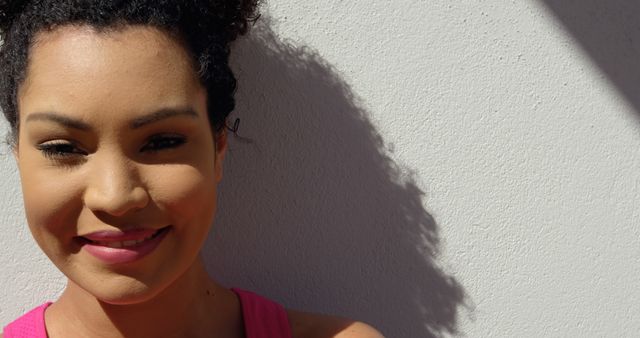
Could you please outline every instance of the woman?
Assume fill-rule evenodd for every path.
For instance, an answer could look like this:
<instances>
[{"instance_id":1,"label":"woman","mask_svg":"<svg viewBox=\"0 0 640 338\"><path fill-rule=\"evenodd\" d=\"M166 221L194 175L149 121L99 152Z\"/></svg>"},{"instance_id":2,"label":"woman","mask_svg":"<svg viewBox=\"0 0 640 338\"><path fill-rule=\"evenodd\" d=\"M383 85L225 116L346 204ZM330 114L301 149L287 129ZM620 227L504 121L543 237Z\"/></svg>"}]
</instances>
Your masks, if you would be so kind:
<instances>
[{"instance_id":1,"label":"woman","mask_svg":"<svg viewBox=\"0 0 640 338\"><path fill-rule=\"evenodd\" d=\"M312 337L381 337L379 333L365 324L339 318L286 310L276 303L246 291L224 288L207 274L199 253L216 213L216 186L222 178L223 161L227 144L225 129L227 116L234 108L235 79L228 65L230 43L246 32L250 21L257 17L255 0L132 1L34 0L0 2L0 26L4 43L0 51L0 104L11 127L11 142L20 172L27 220L35 241L69 280L63 293L54 303L45 303L4 328L4 337Z\"/></svg>"}]
</instances>

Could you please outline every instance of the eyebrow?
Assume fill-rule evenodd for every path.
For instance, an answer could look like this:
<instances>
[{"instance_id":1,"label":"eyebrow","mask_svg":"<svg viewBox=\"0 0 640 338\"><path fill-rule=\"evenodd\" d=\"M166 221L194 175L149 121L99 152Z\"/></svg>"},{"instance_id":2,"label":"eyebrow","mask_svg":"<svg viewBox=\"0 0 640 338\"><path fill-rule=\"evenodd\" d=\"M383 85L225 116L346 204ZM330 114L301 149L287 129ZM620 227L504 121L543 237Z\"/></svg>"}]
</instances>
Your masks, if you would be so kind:
<instances>
[{"instance_id":1,"label":"eyebrow","mask_svg":"<svg viewBox=\"0 0 640 338\"><path fill-rule=\"evenodd\" d=\"M88 131L92 129L89 125L84 122L56 113L52 112L41 112L37 113L30 114L27 118L26 122L35 121L49 121L57 123L70 128Z\"/></svg>"},{"instance_id":2,"label":"eyebrow","mask_svg":"<svg viewBox=\"0 0 640 338\"><path fill-rule=\"evenodd\" d=\"M130 129L138 129L150 124L173 117L182 116L193 118L197 118L198 114L191 108L163 108L149 114L133 119L129 124ZM69 128L85 131L91 131L92 127L85 122L54 112L39 112L28 115L26 122L33 121L49 121L57 123Z\"/></svg>"},{"instance_id":3,"label":"eyebrow","mask_svg":"<svg viewBox=\"0 0 640 338\"><path fill-rule=\"evenodd\" d=\"M198 114L193 109L189 108L164 108L151 113L134 119L130 124L130 129L137 129L147 125L153 123L169 118L177 116L183 116L193 118L198 118Z\"/></svg>"}]
</instances>

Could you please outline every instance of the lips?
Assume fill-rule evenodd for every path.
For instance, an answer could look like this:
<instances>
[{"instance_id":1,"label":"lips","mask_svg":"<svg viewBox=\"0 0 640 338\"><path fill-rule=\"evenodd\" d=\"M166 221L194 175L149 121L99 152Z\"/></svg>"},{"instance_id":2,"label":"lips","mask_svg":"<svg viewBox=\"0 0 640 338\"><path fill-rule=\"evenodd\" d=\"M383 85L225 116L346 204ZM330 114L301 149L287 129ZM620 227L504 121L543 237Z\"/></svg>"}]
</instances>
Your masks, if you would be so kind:
<instances>
[{"instance_id":1,"label":"lips","mask_svg":"<svg viewBox=\"0 0 640 338\"><path fill-rule=\"evenodd\" d=\"M162 229L140 229L123 232L111 231L100 231L91 233L81 237L97 245L101 245L115 247L131 246L149 239L158 234Z\"/></svg>"},{"instance_id":2,"label":"lips","mask_svg":"<svg viewBox=\"0 0 640 338\"><path fill-rule=\"evenodd\" d=\"M110 264L121 264L133 262L153 252L161 242L169 231L171 227L167 226L160 229L141 229L122 232L114 231L99 231L78 237L81 243L83 250L105 263Z\"/></svg>"}]
</instances>

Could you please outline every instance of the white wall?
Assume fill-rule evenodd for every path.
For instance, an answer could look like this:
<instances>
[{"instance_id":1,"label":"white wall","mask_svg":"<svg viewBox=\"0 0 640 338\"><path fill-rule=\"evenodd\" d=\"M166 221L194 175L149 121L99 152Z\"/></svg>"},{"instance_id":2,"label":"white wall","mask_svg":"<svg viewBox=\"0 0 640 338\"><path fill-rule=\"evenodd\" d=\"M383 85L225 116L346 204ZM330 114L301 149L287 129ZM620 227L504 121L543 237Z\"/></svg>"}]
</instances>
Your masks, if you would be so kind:
<instances>
[{"instance_id":1,"label":"white wall","mask_svg":"<svg viewBox=\"0 0 640 338\"><path fill-rule=\"evenodd\" d=\"M273 0L253 37L237 45L235 66L240 78L238 117L242 119L240 135L248 139L233 139L220 198L220 213L205 252L211 272L226 284L253 289L295 308L341 314L370 322L390 337L416 337L462 335L473 337L634 336L640 329L639 206L640 202L640 96L634 96L640 86L638 6L622 1L540 1L423 1L415 0L337 1ZM15 164L8 158L0 163L0 201L2 209L0 239L0 325L59 292L64 281L39 252L26 229Z\"/></svg>"}]
</instances>

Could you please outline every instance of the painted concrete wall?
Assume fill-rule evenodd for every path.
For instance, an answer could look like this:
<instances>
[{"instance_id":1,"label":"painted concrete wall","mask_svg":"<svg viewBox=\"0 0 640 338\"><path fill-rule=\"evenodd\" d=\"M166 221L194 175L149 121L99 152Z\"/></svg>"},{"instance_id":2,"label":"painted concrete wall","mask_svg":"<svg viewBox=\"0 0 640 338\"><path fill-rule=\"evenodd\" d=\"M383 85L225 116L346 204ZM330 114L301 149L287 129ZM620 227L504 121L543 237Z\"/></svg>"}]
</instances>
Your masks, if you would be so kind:
<instances>
[{"instance_id":1,"label":"painted concrete wall","mask_svg":"<svg viewBox=\"0 0 640 338\"><path fill-rule=\"evenodd\" d=\"M215 228L204 251L211 273L226 284L255 290L294 308L350 316L373 324L389 337L418 337L441 336L498 337L635 336L640 329L640 239L640 119L639 6L629 1L497 1L422 1L416 0L336 1L273 0L252 38L237 44L234 65L240 77L239 106L235 116L241 118L240 136L232 140ZM0 286L0 325L60 292L65 282L36 247L26 228L15 165L9 157L0 162Z\"/></svg>"}]
</instances>

